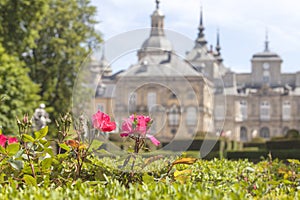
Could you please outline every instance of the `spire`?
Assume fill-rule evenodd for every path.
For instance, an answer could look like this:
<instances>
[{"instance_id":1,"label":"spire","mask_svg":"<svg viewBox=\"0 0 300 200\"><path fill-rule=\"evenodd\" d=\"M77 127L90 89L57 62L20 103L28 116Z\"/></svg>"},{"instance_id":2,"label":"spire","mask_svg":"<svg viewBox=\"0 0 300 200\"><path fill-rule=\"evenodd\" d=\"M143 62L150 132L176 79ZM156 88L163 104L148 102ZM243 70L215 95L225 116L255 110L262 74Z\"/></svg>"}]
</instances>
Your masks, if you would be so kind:
<instances>
[{"instance_id":1,"label":"spire","mask_svg":"<svg viewBox=\"0 0 300 200\"><path fill-rule=\"evenodd\" d=\"M268 34L268 30L266 29L265 43L265 50L263 51L268 52L269 52L269 47Z\"/></svg>"},{"instance_id":2,"label":"spire","mask_svg":"<svg viewBox=\"0 0 300 200\"><path fill-rule=\"evenodd\" d=\"M217 53L220 55L221 46L220 45L219 31L219 29L217 29L217 36L216 49Z\"/></svg>"},{"instance_id":3,"label":"spire","mask_svg":"<svg viewBox=\"0 0 300 200\"><path fill-rule=\"evenodd\" d=\"M201 5L200 10L200 26L203 27L203 31L204 30L203 23L203 9Z\"/></svg>"},{"instance_id":4,"label":"spire","mask_svg":"<svg viewBox=\"0 0 300 200\"><path fill-rule=\"evenodd\" d=\"M159 9L160 0L156 0L156 9L151 16L151 27L152 27L151 31L151 35L154 36L163 36L164 34L164 16L162 12Z\"/></svg>"},{"instance_id":5,"label":"spire","mask_svg":"<svg viewBox=\"0 0 300 200\"><path fill-rule=\"evenodd\" d=\"M199 31L198 36L196 40L200 45L205 45L207 42L204 37L204 31L205 29L203 25L203 14L202 7L201 5L200 12L200 22L198 28Z\"/></svg>"},{"instance_id":6,"label":"spire","mask_svg":"<svg viewBox=\"0 0 300 200\"><path fill-rule=\"evenodd\" d=\"M156 8L158 11L159 8L160 0L156 0Z\"/></svg>"},{"instance_id":7,"label":"spire","mask_svg":"<svg viewBox=\"0 0 300 200\"><path fill-rule=\"evenodd\" d=\"M220 64L223 60L221 56L221 52L219 51L221 50L220 41L219 29L217 29L217 37L216 46L215 48L216 52L214 54L215 57Z\"/></svg>"},{"instance_id":8,"label":"spire","mask_svg":"<svg viewBox=\"0 0 300 200\"><path fill-rule=\"evenodd\" d=\"M100 73L104 76L110 76L112 72L111 66L110 65L108 61L105 57L105 47L103 44L102 49L102 55L100 61Z\"/></svg>"}]
</instances>

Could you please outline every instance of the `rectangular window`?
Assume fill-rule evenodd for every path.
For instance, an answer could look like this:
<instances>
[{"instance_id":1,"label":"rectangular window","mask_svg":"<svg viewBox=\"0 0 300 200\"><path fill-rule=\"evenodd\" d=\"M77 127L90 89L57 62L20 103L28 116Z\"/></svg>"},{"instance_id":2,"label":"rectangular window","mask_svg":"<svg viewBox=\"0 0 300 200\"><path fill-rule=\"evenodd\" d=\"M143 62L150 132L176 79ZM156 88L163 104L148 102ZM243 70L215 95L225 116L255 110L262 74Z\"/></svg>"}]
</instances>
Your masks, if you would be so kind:
<instances>
[{"instance_id":1,"label":"rectangular window","mask_svg":"<svg viewBox=\"0 0 300 200\"><path fill-rule=\"evenodd\" d=\"M148 110L150 110L152 106L156 105L156 93L154 92L149 92L147 98Z\"/></svg>"},{"instance_id":2,"label":"rectangular window","mask_svg":"<svg viewBox=\"0 0 300 200\"><path fill-rule=\"evenodd\" d=\"M105 109L105 108L104 104L97 104L97 111L100 110L102 112L106 112Z\"/></svg>"},{"instance_id":3,"label":"rectangular window","mask_svg":"<svg viewBox=\"0 0 300 200\"><path fill-rule=\"evenodd\" d=\"M223 105L216 105L215 111L214 116L215 114L215 119L218 120L223 120L225 116L225 110Z\"/></svg>"},{"instance_id":4,"label":"rectangular window","mask_svg":"<svg viewBox=\"0 0 300 200\"><path fill-rule=\"evenodd\" d=\"M179 125L179 116L180 118L178 107L177 109L176 105L173 105L170 109L168 115L169 125L171 126L175 126Z\"/></svg>"},{"instance_id":5,"label":"rectangular window","mask_svg":"<svg viewBox=\"0 0 300 200\"><path fill-rule=\"evenodd\" d=\"M188 107L186 113L186 123L188 126L192 126L196 125L198 120L197 115L197 111L195 107Z\"/></svg>"},{"instance_id":6,"label":"rectangular window","mask_svg":"<svg viewBox=\"0 0 300 200\"><path fill-rule=\"evenodd\" d=\"M289 101L285 101L284 103L283 101L282 110L282 119L285 121L290 120L291 116L291 106Z\"/></svg>"},{"instance_id":7,"label":"rectangular window","mask_svg":"<svg viewBox=\"0 0 300 200\"><path fill-rule=\"evenodd\" d=\"M246 120L248 116L248 114L247 101L243 100L241 101L240 102L240 111L242 118L242 120Z\"/></svg>"},{"instance_id":8,"label":"rectangular window","mask_svg":"<svg viewBox=\"0 0 300 200\"><path fill-rule=\"evenodd\" d=\"M269 102L265 101L263 101L260 106L260 119L263 120L270 120L270 106Z\"/></svg>"},{"instance_id":9,"label":"rectangular window","mask_svg":"<svg viewBox=\"0 0 300 200\"><path fill-rule=\"evenodd\" d=\"M136 111L137 99L137 95L134 91L133 93L129 94L129 100L128 104L129 106L129 110L131 113Z\"/></svg>"}]
</instances>

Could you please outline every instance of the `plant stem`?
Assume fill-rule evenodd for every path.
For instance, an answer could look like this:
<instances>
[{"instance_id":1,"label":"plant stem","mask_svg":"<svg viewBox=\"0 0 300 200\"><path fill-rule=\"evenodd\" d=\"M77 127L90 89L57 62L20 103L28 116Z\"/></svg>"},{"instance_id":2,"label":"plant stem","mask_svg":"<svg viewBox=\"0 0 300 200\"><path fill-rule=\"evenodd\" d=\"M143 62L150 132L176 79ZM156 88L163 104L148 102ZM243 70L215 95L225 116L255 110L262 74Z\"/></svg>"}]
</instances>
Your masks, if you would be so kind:
<instances>
[{"instance_id":1,"label":"plant stem","mask_svg":"<svg viewBox=\"0 0 300 200\"><path fill-rule=\"evenodd\" d=\"M27 155L27 157L29 161L32 173L33 177L36 178L36 176L33 163L32 164L32 160L29 155L29 151L27 147L26 143L24 143L25 150Z\"/></svg>"}]
</instances>

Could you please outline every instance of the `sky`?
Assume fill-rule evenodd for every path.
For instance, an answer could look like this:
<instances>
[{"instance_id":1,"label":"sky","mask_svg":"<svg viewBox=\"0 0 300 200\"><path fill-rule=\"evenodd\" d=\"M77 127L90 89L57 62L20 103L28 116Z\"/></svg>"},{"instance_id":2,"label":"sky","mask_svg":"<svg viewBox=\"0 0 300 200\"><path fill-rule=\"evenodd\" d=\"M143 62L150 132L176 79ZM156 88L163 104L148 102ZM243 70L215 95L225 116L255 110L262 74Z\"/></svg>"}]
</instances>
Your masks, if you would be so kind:
<instances>
[{"instance_id":1,"label":"sky","mask_svg":"<svg viewBox=\"0 0 300 200\"><path fill-rule=\"evenodd\" d=\"M282 68L282 72L286 73L300 71L300 11L300 0L190 0L160 0L160 10L165 14L165 28L183 35L193 41L195 40L198 32L197 28L199 23L200 9L202 5L203 13L203 21L205 28L205 37L209 44L216 45L216 33L219 28L220 35L221 51L225 66L236 72L251 72L251 65L250 61L253 54L263 51L266 33L266 29L268 33L270 51L277 53L283 59ZM92 0L91 3L97 7L97 13L96 20L100 22L95 26L102 34L104 41L108 41L119 37L115 37L137 29L150 28L150 16L155 9L155 0ZM117 65L129 66L137 61L136 54L130 53L112 65L114 70L114 64ZM142 41L137 41L142 45Z\"/></svg>"}]
</instances>

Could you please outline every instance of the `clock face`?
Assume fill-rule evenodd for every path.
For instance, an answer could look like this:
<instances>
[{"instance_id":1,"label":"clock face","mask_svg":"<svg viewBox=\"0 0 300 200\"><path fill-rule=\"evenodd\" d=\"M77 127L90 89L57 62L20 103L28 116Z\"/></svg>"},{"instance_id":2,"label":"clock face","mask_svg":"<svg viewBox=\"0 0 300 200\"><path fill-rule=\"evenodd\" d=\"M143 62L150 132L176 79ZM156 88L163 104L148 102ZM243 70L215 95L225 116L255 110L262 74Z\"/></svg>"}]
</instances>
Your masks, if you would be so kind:
<instances>
[{"instance_id":1,"label":"clock face","mask_svg":"<svg viewBox=\"0 0 300 200\"><path fill-rule=\"evenodd\" d=\"M263 69L268 70L269 68L269 63L263 63Z\"/></svg>"}]
</instances>

